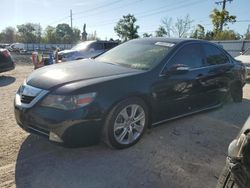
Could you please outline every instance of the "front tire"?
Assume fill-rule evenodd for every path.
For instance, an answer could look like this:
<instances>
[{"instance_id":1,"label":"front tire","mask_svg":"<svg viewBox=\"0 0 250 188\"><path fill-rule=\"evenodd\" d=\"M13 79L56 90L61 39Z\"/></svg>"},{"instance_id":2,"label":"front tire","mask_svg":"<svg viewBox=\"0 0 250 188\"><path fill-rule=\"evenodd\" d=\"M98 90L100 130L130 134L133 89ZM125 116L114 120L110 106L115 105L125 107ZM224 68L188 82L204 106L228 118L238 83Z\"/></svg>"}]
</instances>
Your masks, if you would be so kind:
<instances>
[{"instance_id":1,"label":"front tire","mask_svg":"<svg viewBox=\"0 0 250 188\"><path fill-rule=\"evenodd\" d=\"M129 147L135 144L139 141L148 125L148 109L145 103L141 99L137 98L131 98L123 101L116 105L109 113L106 120L103 131L103 139L106 144L112 148L121 149Z\"/></svg>"},{"instance_id":2,"label":"front tire","mask_svg":"<svg viewBox=\"0 0 250 188\"><path fill-rule=\"evenodd\" d=\"M232 98L234 102L242 102L243 96L243 89L241 85L239 84L233 84L230 89L230 93Z\"/></svg>"}]
</instances>

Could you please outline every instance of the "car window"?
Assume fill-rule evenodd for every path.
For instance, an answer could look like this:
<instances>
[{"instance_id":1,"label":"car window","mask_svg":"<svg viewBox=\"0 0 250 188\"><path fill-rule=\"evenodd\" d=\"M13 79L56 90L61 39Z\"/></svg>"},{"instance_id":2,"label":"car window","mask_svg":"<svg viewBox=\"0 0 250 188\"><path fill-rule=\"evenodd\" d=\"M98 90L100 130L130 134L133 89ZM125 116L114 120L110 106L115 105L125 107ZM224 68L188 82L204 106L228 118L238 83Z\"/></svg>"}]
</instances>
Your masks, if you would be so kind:
<instances>
[{"instance_id":1,"label":"car window","mask_svg":"<svg viewBox=\"0 0 250 188\"><path fill-rule=\"evenodd\" d=\"M136 69L144 70L148 70L151 69L159 64L166 56L170 50L175 45L174 43L162 42L141 42L136 40L134 41L130 41L122 44L112 49L96 58L96 60L104 62L107 62L119 65Z\"/></svg>"},{"instance_id":2,"label":"car window","mask_svg":"<svg viewBox=\"0 0 250 188\"><path fill-rule=\"evenodd\" d=\"M93 42L89 41L84 41L86 42L82 42L76 45L71 49L73 50L83 50L87 49L87 47Z\"/></svg>"},{"instance_id":3,"label":"car window","mask_svg":"<svg viewBox=\"0 0 250 188\"><path fill-rule=\"evenodd\" d=\"M104 49L107 50L108 50L116 46L118 44L114 43L104 43Z\"/></svg>"},{"instance_id":4,"label":"car window","mask_svg":"<svg viewBox=\"0 0 250 188\"><path fill-rule=\"evenodd\" d=\"M203 49L200 44L190 44L186 45L179 50L170 61L169 64L170 66L176 64L182 64L187 66L191 68L198 68L203 66L204 58L204 54Z\"/></svg>"},{"instance_id":5,"label":"car window","mask_svg":"<svg viewBox=\"0 0 250 188\"><path fill-rule=\"evenodd\" d=\"M103 43L96 42L98 43L93 43L90 45L90 49L91 48L95 50L103 50Z\"/></svg>"},{"instance_id":6,"label":"car window","mask_svg":"<svg viewBox=\"0 0 250 188\"><path fill-rule=\"evenodd\" d=\"M225 55L226 54L221 51L223 50L218 49L216 46L208 44L204 44L204 48L206 55L206 63L209 65L213 65L224 64L229 62L228 57Z\"/></svg>"}]
</instances>

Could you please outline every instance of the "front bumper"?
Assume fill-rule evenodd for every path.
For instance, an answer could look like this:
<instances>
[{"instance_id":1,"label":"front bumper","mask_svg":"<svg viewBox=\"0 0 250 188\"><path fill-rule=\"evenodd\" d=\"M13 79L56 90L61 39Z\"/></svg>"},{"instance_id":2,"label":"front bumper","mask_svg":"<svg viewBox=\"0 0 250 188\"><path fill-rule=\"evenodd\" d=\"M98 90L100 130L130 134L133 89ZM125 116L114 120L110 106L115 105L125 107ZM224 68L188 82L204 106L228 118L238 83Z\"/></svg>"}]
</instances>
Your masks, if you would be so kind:
<instances>
[{"instance_id":1,"label":"front bumper","mask_svg":"<svg viewBox=\"0 0 250 188\"><path fill-rule=\"evenodd\" d=\"M72 111L66 111L37 106L29 109L22 108L15 105L15 117L18 124L23 129L28 132L40 135L48 138L49 140L62 143L71 144L80 144L86 146L95 144L99 142L101 131L102 124L102 120L98 118L90 119L86 119L86 111L80 109Z\"/></svg>"},{"instance_id":2,"label":"front bumper","mask_svg":"<svg viewBox=\"0 0 250 188\"><path fill-rule=\"evenodd\" d=\"M79 143L82 145L92 145L98 143L100 136L103 122L102 121L101 111L98 107L98 105L91 105L80 108L73 110L62 110L48 107L44 107L39 105L40 101L48 94L48 91L35 88L24 83L21 88L16 95L14 103L16 121L21 128L28 132L37 134L48 138L52 141L69 144L75 144Z\"/></svg>"}]
</instances>

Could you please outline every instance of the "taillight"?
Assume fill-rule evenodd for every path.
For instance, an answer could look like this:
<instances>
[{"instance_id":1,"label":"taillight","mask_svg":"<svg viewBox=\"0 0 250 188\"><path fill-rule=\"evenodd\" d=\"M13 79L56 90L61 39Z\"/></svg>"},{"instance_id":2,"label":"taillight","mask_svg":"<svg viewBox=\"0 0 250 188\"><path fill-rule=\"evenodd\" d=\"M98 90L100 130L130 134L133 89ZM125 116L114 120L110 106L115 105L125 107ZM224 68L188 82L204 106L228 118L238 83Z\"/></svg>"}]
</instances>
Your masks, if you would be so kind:
<instances>
[{"instance_id":1,"label":"taillight","mask_svg":"<svg viewBox=\"0 0 250 188\"><path fill-rule=\"evenodd\" d=\"M10 57L10 52L6 50L5 50L2 52L3 54L6 58Z\"/></svg>"}]
</instances>

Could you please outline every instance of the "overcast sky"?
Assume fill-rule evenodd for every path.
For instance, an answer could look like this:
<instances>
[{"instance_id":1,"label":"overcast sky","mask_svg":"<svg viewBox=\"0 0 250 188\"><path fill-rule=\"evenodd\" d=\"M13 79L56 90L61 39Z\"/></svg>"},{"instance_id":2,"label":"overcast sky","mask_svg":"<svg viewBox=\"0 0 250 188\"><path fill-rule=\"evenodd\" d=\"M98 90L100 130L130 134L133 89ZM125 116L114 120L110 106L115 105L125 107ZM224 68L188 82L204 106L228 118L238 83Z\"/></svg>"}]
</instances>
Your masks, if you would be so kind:
<instances>
[{"instance_id":1,"label":"overcast sky","mask_svg":"<svg viewBox=\"0 0 250 188\"><path fill-rule=\"evenodd\" d=\"M116 23L123 15L127 15L129 13L134 14L137 19L137 23L140 27L139 32L141 36L144 32L153 33L161 23L162 18L167 17L171 17L174 19L177 17L185 17L185 15L189 14L191 19L194 20L193 25L199 24L203 25L206 29L211 30L212 27L209 15L214 8L221 9L221 5L216 5L214 0L66 0L1 0L0 13L1 17L0 30L2 30L8 26L14 26L29 22L36 23L40 23L43 29L48 25L56 26L59 23L66 23L70 24L70 8L73 12L73 26L79 28L82 32L82 27L85 22L87 25L87 32L90 33L96 31L98 36L103 39L118 38L114 32L114 27ZM228 27L241 34L245 33L250 22L250 0L233 0L233 3L227 3L226 8L232 15L236 15L238 22L233 24L229 24Z\"/></svg>"}]
</instances>

